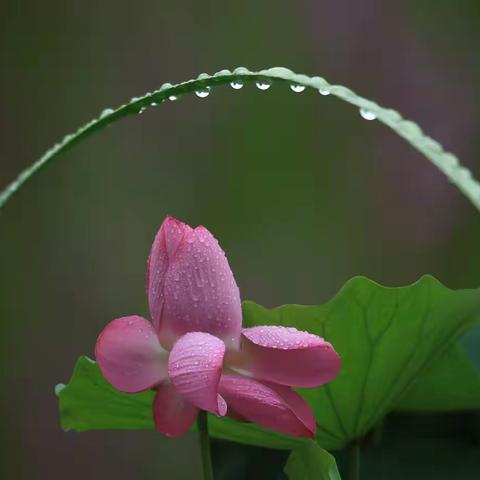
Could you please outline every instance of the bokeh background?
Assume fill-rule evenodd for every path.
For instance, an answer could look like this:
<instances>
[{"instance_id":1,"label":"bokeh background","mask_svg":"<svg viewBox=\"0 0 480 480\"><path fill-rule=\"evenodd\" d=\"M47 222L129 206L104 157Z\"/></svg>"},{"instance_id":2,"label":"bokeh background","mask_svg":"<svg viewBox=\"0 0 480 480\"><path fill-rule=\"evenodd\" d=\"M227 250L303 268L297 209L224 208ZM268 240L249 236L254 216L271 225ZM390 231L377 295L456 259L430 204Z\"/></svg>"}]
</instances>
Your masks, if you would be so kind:
<instances>
[{"instance_id":1,"label":"bokeh background","mask_svg":"<svg viewBox=\"0 0 480 480\"><path fill-rule=\"evenodd\" d=\"M239 91L219 86L206 100L189 96L126 119L87 140L39 175L0 212L1 427L0 472L4 479L201 479L195 434L171 442L152 432L120 432L64 433L59 429L54 384L68 380L77 356L92 353L97 334L111 318L132 313L147 314L144 286L145 263L152 238L166 213L195 225L202 223L213 231L225 249L244 297L269 306L285 303L320 303L331 297L348 278L361 273L390 286L408 284L428 272L452 288L479 287L480 216L431 164L378 122L365 122L353 107L313 91L295 94L282 84L262 93L249 84ZM145 1L1 0L0 13L0 185L5 185L49 146L109 106L115 106L164 83L182 81L199 74L242 65L254 69L280 65L343 84L415 120L480 176L480 88L480 4L477 0L333 1ZM479 431L475 416L467 415L387 419L384 445L366 453L365 478L474 478L480 466ZM219 479L280 478L285 454L215 442L215 462Z\"/></svg>"}]
</instances>

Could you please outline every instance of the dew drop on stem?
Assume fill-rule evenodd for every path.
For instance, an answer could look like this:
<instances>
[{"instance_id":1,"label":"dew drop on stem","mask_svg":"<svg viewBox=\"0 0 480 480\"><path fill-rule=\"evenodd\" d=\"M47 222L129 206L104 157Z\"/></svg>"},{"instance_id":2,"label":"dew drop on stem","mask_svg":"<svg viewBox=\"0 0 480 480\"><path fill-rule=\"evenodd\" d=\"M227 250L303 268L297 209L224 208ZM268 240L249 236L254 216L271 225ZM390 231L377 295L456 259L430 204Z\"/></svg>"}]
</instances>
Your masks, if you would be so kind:
<instances>
[{"instance_id":1,"label":"dew drop on stem","mask_svg":"<svg viewBox=\"0 0 480 480\"><path fill-rule=\"evenodd\" d=\"M244 85L243 81L239 79L236 79L230 83L230 85L233 89L237 90L241 89Z\"/></svg>"},{"instance_id":2,"label":"dew drop on stem","mask_svg":"<svg viewBox=\"0 0 480 480\"><path fill-rule=\"evenodd\" d=\"M296 84L291 84L290 87L291 90L296 93L300 93L304 91L305 90L305 86L304 85Z\"/></svg>"},{"instance_id":3,"label":"dew drop on stem","mask_svg":"<svg viewBox=\"0 0 480 480\"><path fill-rule=\"evenodd\" d=\"M210 94L211 88L212 87L206 86L200 89L196 90L195 93L199 98L203 98L207 97Z\"/></svg>"},{"instance_id":4,"label":"dew drop on stem","mask_svg":"<svg viewBox=\"0 0 480 480\"><path fill-rule=\"evenodd\" d=\"M372 111L368 109L364 108L360 108L359 112L363 119L364 118L366 120L370 120L368 121L375 120L377 117L377 115Z\"/></svg>"},{"instance_id":5,"label":"dew drop on stem","mask_svg":"<svg viewBox=\"0 0 480 480\"><path fill-rule=\"evenodd\" d=\"M268 90L271 86L272 82L270 80L266 79L267 80L260 80L256 81L256 84L257 88L263 91Z\"/></svg>"}]
</instances>

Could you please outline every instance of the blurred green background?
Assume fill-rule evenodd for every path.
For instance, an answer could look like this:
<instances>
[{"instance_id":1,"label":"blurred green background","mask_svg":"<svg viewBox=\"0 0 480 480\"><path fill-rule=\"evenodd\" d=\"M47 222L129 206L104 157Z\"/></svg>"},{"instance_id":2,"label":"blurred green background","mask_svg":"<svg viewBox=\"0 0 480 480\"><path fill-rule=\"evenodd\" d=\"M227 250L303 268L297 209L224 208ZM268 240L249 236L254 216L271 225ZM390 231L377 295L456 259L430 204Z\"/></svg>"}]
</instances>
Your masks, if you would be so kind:
<instances>
[{"instance_id":1,"label":"blurred green background","mask_svg":"<svg viewBox=\"0 0 480 480\"><path fill-rule=\"evenodd\" d=\"M167 213L195 225L204 224L215 234L226 251L244 298L270 306L286 303L320 303L331 297L350 276L361 274L388 285L403 285L429 272L451 288L479 287L480 216L437 170L396 135L378 123L364 121L351 106L313 91L295 94L282 84L262 93L249 84L239 91L220 86L205 100L189 96L129 118L88 139L36 178L0 212L1 426L0 472L5 479L163 478L200 479L195 434L171 442L152 432L63 433L59 427L53 385L68 378L79 354L92 355L97 333L114 317L136 313L147 315L144 282L146 258L154 233ZM150 1L124 2L3 0L0 5L0 185L4 186L54 142L107 108L166 83L185 80L202 73L243 65L255 69L279 65L345 85L412 118L480 176L479 97L480 5L477 0L337 1ZM405 478L413 468L421 478L474 478L480 459L475 418L461 415L422 419L393 418L386 429L385 443L371 454L365 468L371 478ZM216 466L219 478L279 478L285 454L215 442Z\"/></svg>"}]
</instances>

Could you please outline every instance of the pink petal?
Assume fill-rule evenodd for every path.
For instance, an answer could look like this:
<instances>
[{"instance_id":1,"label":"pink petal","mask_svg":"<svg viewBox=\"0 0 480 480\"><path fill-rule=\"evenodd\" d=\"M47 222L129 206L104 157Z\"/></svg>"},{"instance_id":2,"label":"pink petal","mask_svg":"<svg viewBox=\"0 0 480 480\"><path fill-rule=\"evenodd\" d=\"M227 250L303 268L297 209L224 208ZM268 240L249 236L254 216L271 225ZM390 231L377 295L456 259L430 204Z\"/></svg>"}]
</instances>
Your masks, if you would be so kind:
<instances>
[{"instance_id":1,"label":"pink petal","mask_svg":"<svg viewBox=\"0 0 480 480\"><path fill-rule=\"evenodd\" d=\"M218 385L222 370L225 346L221 339L207 333L199 332L191 332L186 334L177 341L170 353L168 365L168 374L174 386L183 396L197 407L221 416L226 414L226 403L218 393Z\"/></svg>"},{"instance_id":2,"label":"pink petal","mask_svg":"<svg viewBox=\"0 0 480 480\"><path fill-rule=\"evenodd\" d=\"M240 336L242 316L239 291L225 255L217 241L207 229L201 226L187 232L176 251L174 259L170 262L163 287L164 302L160 329L159 333L162 344L170 348L177 339L188 332L195 331L206 332L219 337L230 347L237 347Z\"/></svg>"},{"instance_id":3,"label":"pink petal","mask_svg":"<svg viewBox=\"0 0 480 480\"><path fill-rule=\"evenodd\" d=\"M159 342L156 331L150 322L140 316L128 316L114 320L108 324L98 337L95 349L96 358L101 371L107 380L116 388L124 392L132 393L141 391L151 388L167 377L167 352L163 350Z\"/></svg>"},{"instance_id":4,"label":"pink petal","mask_svg":"<svg viewBox=\"0 0 480 480\"><path fill-rule=\"evenodd\" d=\"M198 409L183 397L170 382L166 381L159 386L153 404L153 413L156 430L169 437L178 437L185 433L191 426L194 422L198 413Z\"/></svg>"},{"instance_id":5,"label":"pink petal","mask_svg":"<svg viewBox=\"0 0 480 480\"><path fill-rule=\"evenodd\" d=\"M192 230L189 226L173 218L168 216L163 222L154 240L150 253L147 266L147 279L146 284L148 301L150 310L154 325L158 328L160 324L163 305L164 301L163 290L167 272L169 266L174 259L176 252L182 241L186 233Z\"/></svg>"},{"instance_id":6,"label":"pink petal","mask_svg":"<svg viewBox=\"0 0 480 480\"><path fill-rule=\"evenodd\" d=\"M233 359L232 365L252 373L253 377L280 384L298 387L315 387L331 381L337 374L340 368L340 358L330 343L315 335L292 328L277 326L261 326L244 329L240 356Z\"/></svg>"},{"instance_id":7,"label":"pink petal","mask_svg":"<svg viewBox=\"0 0 480 480\"><path fill-rule=\"evenodd\" d=\"M292 435L313 438L316 431L316 423L309 406L297 393L287 387L264 382L260 382L250 378L231 375L223 375L220 382L219 390L227 402L229 410L233 410L233 417L240 416L271 430Z\"/></svg>"}]
</instances>

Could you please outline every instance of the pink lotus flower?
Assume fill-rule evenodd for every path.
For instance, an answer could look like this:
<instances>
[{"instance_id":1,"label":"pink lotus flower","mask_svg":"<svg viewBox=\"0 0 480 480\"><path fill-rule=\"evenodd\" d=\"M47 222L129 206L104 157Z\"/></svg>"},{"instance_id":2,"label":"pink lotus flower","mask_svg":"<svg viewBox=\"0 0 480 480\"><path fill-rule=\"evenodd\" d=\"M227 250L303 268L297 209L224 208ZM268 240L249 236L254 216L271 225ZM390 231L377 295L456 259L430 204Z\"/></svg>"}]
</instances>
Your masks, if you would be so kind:
<instances>
[{"instance_id":1,"label":"pink lotus flower","mask_svg":"<svg viewBox=\"0 0 480 480\"><path fill-rule=\"evenodd\" d=\"M331 345L313 334L279 326L264 326L242 329L242 315L239 291L225 255L216 240L207 229L201 226L194 229L171 217L167 216L154 240L147 266L147 296L153 323L139 316L129 316L115 319L104 328L96 343L96 357L103 375L116 389L130 393L156 389L153 410L156 429L165 435L174 437L185 433L195 420L200 409L221 416L228 415L238 420L255 422L269 429L297 436L315 437L316 423L308 404L291 387L316 387L334 379L340 367L339 357Z\"/></svg>"}]
</instances>

